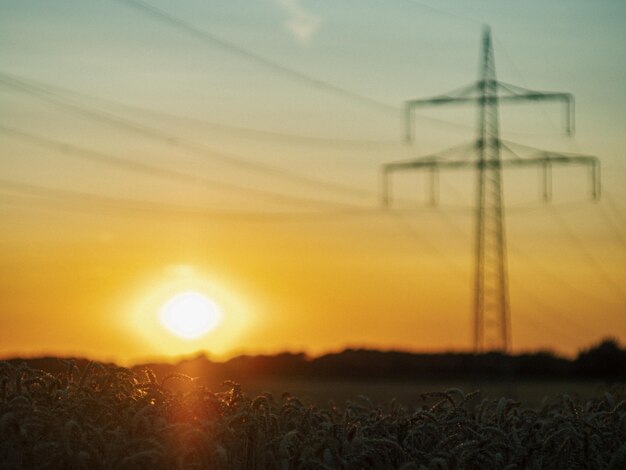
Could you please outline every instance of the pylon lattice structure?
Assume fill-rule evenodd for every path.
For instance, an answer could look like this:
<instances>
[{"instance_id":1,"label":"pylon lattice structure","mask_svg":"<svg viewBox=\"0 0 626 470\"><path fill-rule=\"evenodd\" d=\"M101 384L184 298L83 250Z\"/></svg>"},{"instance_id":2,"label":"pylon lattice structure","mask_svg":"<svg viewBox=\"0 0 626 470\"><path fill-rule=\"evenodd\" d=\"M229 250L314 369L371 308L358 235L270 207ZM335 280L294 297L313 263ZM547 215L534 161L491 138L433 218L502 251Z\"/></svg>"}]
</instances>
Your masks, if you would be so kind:
<instances>
[{"instance_id":1,"label":"pylon lattice structure","mask_svg":"<svg viewBox=\"0 0 626 470\"><path fill-rule=\"evenodd\" d=\"M473 347L475 353L490 351L511 352L510 310L502 178L502 168L537 166L542 170L542 196L545 201L551 200L551 169L554 164L579 164L587 166L590 170L591 196L595 201L600 197L599 160L592 156L547 152L500 139L498 111L499 104L510 104L527 101L558 101L564 104L564 126L567 134L574 133L573 97L570 93L532 91L496 80L494 55L490 29L485 26L482 39L482 54L479 79L475 83L450 93L430 98L406 101L405 122L406 141L410 144L414 139L413 111L418 107L469 103L478 105L477 139L471 144L412 160L388 163L383 166L382 189L382 202L385 207L392 205L391 190L392 173L399 170L425 170L430 173L429 186L431 204L437 204L437 176L441 169L471 168L476 170L476 195L474 245L473 316ZM450 159L448 155L472 149L473 158Z\"/></svg>"}]
</instances>

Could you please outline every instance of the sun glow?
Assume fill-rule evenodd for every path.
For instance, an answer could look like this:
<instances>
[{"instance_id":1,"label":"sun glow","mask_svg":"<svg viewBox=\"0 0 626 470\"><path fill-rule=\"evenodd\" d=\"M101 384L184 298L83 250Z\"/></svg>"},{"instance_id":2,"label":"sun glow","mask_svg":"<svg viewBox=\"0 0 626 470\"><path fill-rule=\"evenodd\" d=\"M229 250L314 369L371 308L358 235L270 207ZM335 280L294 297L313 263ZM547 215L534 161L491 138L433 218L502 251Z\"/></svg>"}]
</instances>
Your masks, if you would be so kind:
<instances>
[{"instance_id":1,"label":"sun glow","mask_svg":"<svg viewBox=\"0 0 626 470\"><path fill-rule=\"evenodd\" d=\"M154 271L152 275L144 277L135 287L125 315L120 316L120 328L142 342L145 356L150 359L195 354L202 350L217 359L240 348L241 341L256 322L256 316L245 300L245 295L236 284L222 274L203 270L195 266L183 264L165 266L162 270Z\"/></svg>"},{"instance_id":2,"label":"sun glow","mask_svg":"<svg viewBox=\"0 0 626 470\"><path fill-rule=\"evenodd\" d=\"M165 303L160 310L159 317L162 324L168 331L182 338L191 340L198 338L213 330L219 325L221 318L221 312L216 303L199 293L192 291L187 291L174 296Z\"/></svg>"}]
</instances>

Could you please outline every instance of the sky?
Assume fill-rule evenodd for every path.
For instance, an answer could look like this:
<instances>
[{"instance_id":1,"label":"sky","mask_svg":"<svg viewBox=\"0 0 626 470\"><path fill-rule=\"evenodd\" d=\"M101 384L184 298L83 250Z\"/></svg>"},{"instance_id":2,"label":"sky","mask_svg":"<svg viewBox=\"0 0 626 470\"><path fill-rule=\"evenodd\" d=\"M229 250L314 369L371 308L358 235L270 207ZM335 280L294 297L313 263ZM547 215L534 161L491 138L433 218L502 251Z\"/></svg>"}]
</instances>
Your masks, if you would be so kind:
<instances>
[{"instance_id":1,"label":"sky","mask_svg":"<svg viewBox=\"0 0 626 470\"><path fill-rule=\"evenodd\" d=\"M536 169L503 171L513 352L546 349L569 355L610 335L626 342L626 166L623 153L626 118L626 62L624 58L626 6L621 0L579 1L355 1L253 0L168 2L164 0L0 0L0 147L4 156L0 161L0 355L74 354L127 363L152 358L168 358L202 351L214 358L291 350L316 354L353 347L434 351L471 349L474 174L470 171L440 172L440 206L428 206L424 174L408 171L394 177L394 207L380 210L380 174L382 165L469 143L475 138L477 113L471 106L419 110L412 146L403 142L402 108L406 100L444 94L478 79L481 30L486 23L492 28L497 78L531 90L572 92L576 100L576 135L564 136L560 106L546 102L500 107L501 138L531 147L600 157L602 168L602 199L590 202L587 169L577 166L553 168L553 203L541 203ZM221 322L216 329L195 340L178 339L159 322L160 307L177 292L200 291L221 307Z\"/></svg>"}]
</instances>

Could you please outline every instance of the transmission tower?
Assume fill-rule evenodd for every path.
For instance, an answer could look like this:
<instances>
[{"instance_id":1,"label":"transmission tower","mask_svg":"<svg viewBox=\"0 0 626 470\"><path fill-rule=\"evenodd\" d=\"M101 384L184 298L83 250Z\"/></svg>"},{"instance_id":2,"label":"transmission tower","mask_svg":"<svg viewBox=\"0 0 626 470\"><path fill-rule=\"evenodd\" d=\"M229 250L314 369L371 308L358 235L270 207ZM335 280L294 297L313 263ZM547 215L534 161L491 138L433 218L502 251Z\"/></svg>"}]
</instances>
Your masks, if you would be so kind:
<instances>
[{"instance_id":1,"label":"transmission tower","mask_svg":"<svg viewBox=\"0 0 626 470\"><path fill-rule=\"evenodd\" d=\"M436 205L438 198L438 172L444 169L472 168L476 170L474 249L473 308L473 347L475 353L490 351L511 352L511 333L507 258L502 181L502 169L506 167L521 167L538 166L542 172L542 196L544 201L549 201L552 195L551 170L554 164L581 164L590 168L590 190L593 201L600 197L599 161L596 157L543 151L501 140L499 133L498 104L511 104L528 101L557 101L563 103L565 132L569 135L574 132L573 109L574 102L572 94L534 91L497 81L490 27L484 27L482 39L482 53L478 81L458 90L434 97L407 101L405 109L405 128L407 144L414 140L413 111L419 107L469 103L478 105L477 138L473 143L461 148L470 149L471 158L449 159L449 155L459 148L450 150L408 161L393 162L384 165L382 171L382 202L385 207L391 206L391 177L393 172L399 170L425 170L430 174L428 187L430 203ZM531 155L523 157L514 149L520 147L531 150Z\"/></svg>"}]
</instances>

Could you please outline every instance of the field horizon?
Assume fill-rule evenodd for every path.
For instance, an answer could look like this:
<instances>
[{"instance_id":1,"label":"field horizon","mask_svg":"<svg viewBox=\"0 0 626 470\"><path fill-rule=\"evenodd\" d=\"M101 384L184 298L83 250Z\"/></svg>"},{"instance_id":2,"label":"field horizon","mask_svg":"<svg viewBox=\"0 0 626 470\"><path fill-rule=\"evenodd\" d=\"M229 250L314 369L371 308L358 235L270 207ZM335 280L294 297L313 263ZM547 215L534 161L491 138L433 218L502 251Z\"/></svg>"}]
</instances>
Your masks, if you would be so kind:
<instances>
[{"instance_id":1,"label":"field horizon","mask_svg":"<svg viewBox=\"0 0 626 470\"><path fill-rule=\"evenodd\" d=\"M212 359L205 350L177 358L166 358L139 362L124 366L134 370L150 368L160 374L181 373L240 380L245 378L276 377L366 379L395 379L408 381L435 378L445 378L509 380L516 377L536 379L549 378L557 380L568 379L609 379L618 380L626 378L626 349L615 338L606 338L592 346L582 350L573 358L568 358L546 350L515 354L492 352L478 354L460 351L432 352L415 352L394 349L348 348L335 352L314 356L301 352L286 351L275 354L245 354L222 360ZM86 357L47 355L7 356L2 360L16 364L22 361L44 370L58 372L66 366L59 366L71 361L84 366L92 361L119 367L115 361L96 361Z\"/></svg>"}]
</instances>

